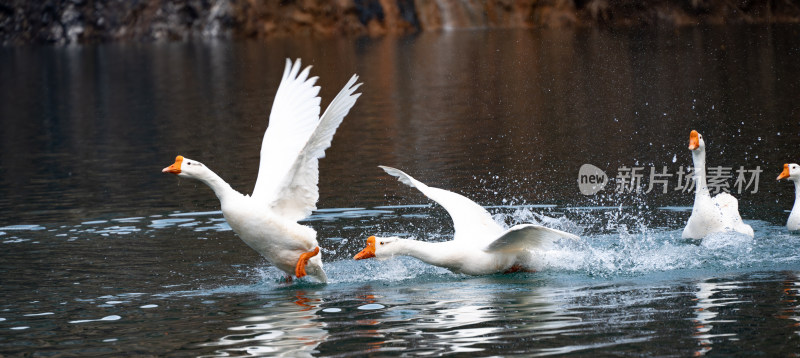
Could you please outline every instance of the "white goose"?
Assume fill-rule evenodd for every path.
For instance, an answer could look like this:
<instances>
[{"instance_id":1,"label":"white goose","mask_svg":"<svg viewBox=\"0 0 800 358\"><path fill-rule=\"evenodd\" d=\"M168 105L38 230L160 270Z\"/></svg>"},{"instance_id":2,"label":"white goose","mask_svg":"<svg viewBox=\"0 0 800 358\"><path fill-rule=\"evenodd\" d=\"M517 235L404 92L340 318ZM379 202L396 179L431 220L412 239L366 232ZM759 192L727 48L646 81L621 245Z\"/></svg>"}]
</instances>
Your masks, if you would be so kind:
<instances>
[{"instance_id":1,"label":"white goose","mask_svg":"<svg viewBox=\"0 0 800 358\"><path fill-rule=\"evenodd\" d=\"M800 165L793 163L789 164L784 164L784 168L781 174L777 178L777 180L788 179L794 182L795 188L795 201L786 225L789 230L794 231L800 230Z\"/></svg>"},{"instance_id":2,"label":"white goose","mask_svg":"<svg viewBox=\"0 0 800 358\"><path fill-rule=\"evenodd\" d=\"M315 229L296 223L315 210L318 197L318 159L324 157L324 151L330 146L334 133L360 95L354 93L361 84L355 84L358 78L355 74L333 100L323 115L319 117L320 109L319 87L314 85L318 77L309 78L310 66L300 72L301 63L299 59L293 64L287 59L283 76L275 97L267 129L263 138L258 176L252 196L242 195L200 162L179 156L171 166L164 168L163 172L198 180L208 185L219 198L223 215L231 227L243 241L288 275L287 281L291 281L293 275L300 278L307 274L324 283L328 280L323 269Z\"/></svg>"},{"instance_id":3,"label":"white goose","mask_svg":"<svg viewBox=\"0 0 800 358\"><path fill-rule=\"evenodd\" d=\"M693 209L682 235L683 239L701 239L712 233L731 232L737 232L753 238L754 234L753 229L743 222L739 213L737 199L727 193L720 193L712 198L708 190L706 174L705 145L703 138L697 131L691 130L690 135L689 148L692 152L692 156L694 168L695 194Z\"/></svg>"},{"instance_id":4,"label":"white goose","mask_svg":"<svg viewBox=\"0 0 800 358\"><path fill-rule=\"evenodd\" d=\"M530 271L531 249L541 248L545 244L560 238L580 239L577 236L554 229L532 224L517 225L505 231L483 207L463 196L446 190L430 187L395 168L379 166L389 174L397 177L403 183L416 188L446 209L453 221L455 231L453 241L433 243L395 237L378 237L372 236L367 239L367 246L353 258L357 260L374 257L387 258L397 255L411 256L430 264L446 268L454 272L472 275L479 275L520 271Z\"/></svg>"}]
</instances>

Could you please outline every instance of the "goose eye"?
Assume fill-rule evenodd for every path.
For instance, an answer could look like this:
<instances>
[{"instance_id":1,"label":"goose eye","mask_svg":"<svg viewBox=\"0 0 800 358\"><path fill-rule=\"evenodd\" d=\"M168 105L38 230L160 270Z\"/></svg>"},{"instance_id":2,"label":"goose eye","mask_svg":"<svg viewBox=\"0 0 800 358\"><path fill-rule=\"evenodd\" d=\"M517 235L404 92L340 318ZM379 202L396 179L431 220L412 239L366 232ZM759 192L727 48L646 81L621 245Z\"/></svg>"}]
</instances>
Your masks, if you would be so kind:
<instances>
[{"instance_id":1,"label":"goose eye","mask_svg":"<svg viewBox=\"0 0 800 358\"><path fill-rule=\"evenodd\" d=\"M381 240L380 245L384 245L384 242L382 241Z\"/></svg>"}]
</instances>

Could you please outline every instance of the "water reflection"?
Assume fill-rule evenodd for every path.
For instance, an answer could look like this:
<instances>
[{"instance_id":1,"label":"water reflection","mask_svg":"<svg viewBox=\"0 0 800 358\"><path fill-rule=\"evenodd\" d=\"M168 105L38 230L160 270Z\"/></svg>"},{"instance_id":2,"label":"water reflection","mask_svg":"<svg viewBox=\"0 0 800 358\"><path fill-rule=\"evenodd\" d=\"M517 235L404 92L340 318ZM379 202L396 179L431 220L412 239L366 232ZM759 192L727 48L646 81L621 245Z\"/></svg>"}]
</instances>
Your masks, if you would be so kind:
<instances>
[{"instance_id":1,"label":"water reflection","mask_svg":"<svg viewBox=\"0 0 800 358\"><path fill-rule=\"evenodd\" d=\"M100 215L134 215L195 207L206 209L217 208L207 192L171 186L153 166L178 152L198 154L240 192L250 192L257 172L258 152L274 90L285 57L301 57L320 74L323 97L330 98L346 73L359 73L366 83L364 97L341 127L320 170L320 207L353 207L385 204L384 188L376 183L380 163L419 173L447 173L428 180L435 186L464 189L463 194L487 203L500 203L510 195L532 203L586 203L567 176L588 161L612 170L624 165L668 163L677 154L685 163L684 137L688 127L701 126L718 141L721 164L753 167L768 162L784 163L785 155L800 142L793 127L795 82L783 80L799 73L798 62L785 60L794 50L792 29L694 29L673 31L484 31L427 33L416 36L324 41L276 40L270 43L213 41L182 44L120 44L58 48L17 48L0 50L0 77L16 85L0 87L0 117L4 119L0 145L0 217L15 221L36 217L55 222L64 218L87 219ZM679 192L649 197L658 205L680 205L686 202ZM774 196L745 196L742 208L752 207L746 202L771 203ZM730 77L731 72L759 75Z\"/></svg>"},{"instance_id":2,"label":"water reflection","mask_svg":"<svg viewBox=\"0 0 800 358\"><path fill-rule=\"evenodd\" d=\"M401 286L397 289L377 289L371 286L364 286L357 289L361 294L358 302L346 302L337 312L352 312L350 322L341 321L342 316L330 312L330 308L323 310L322 319L328 321L331 334L319 347L323 355L341 349L361 349L378 354L399 351L409 354L423 354L468 353L484 355L492 355L501 345L506 352L516 349L530 353L538 350L520 343L520 338L547 341L567 332L581 320L553 303L534 288L522 286L510 288L497 282L471 281L467 284L453 285L439 282L420 285L415 287ZM549 346L561 344L553 342L543 344ZM332 303L325 303L329 307L336 306ZM481 285L477 289L471 285Z\"/></svg>"},{"instance_id":3,"label":"water reflection","mask_svg":"<svg viewBox=\"0 0 800 358\"><path fill-rule=\"evenodd\" d=\"M246 316L238 320L242 324L227 328L235 333L225 335L214 341L200 344L201 347L224 347L216 350L214 354L203 356L210 357L241 355L259 356L263 355L293 357L309 357L317 353L316 346L327 338L328 334L325 323L317 319L317 313L320 309L321 300L316 292L308 292L304 290L298 290L285 302L267 303L257 307L241 310ZM256 303L243 303L244 306Z\"/></svg>"},{"instance_id":4,"label":"water reflection","mask_svg":"<svg viewBox=\"0 0 800 358\"><path fill-rule=\"evenodd\" d=\"M714 279L696 283L697 290L695 294L694 318L695 328L694 338L698 341L699 347L695 352L695 356L705 355L713 349L714 339L722 337L735 337L737 333L723 333L730 330L723 323L734 323L737 321L731 320L726 320L717 318L721 310L744 302L739 300L737 290L742 289L741 282L718 282ZM719 333L712 333L713 330Z\"/></svg>"},{"instance_id":5,"label":"water reflection","mask_svg":"<svg viewBox=\"0 0 800 358\"><path fill-rule=\"evenodd\" d=\"M800 275L790 272L786 274L787 278L782 281L783 291L786 297L783 301L786 305L782 312L777 316L778 318L792 321L790 326L794 331L795 334L800 335Z\"/></svg>"}]
</instances>

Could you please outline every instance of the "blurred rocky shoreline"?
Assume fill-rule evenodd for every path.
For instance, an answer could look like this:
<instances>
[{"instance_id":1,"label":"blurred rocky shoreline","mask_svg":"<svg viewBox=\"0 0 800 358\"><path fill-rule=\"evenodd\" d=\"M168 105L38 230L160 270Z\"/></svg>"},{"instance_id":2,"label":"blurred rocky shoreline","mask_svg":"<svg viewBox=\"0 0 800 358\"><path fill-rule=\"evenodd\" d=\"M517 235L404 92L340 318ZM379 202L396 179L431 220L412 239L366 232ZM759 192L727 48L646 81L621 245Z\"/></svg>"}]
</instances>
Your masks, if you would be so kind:
<instances>
[{"instance_id":1,"label":"blurred rocky shoreline","mask_svg":"<svg viewBox=\"0 0 800 358\"><path fill-rule=\"evenodd\" d=\"M34 43L68 44L130 40L150 41L167 40L177 41L195 38L263 38L300 35L309 36L358 35L376 36L446 29L492 28L676 26L742 24L800 23L800 1L786 0L651 0L484 0L275 0L271 1L241 0L1 0L0 5L0 44L7 45Z\"/></svg>"}]
</instances>

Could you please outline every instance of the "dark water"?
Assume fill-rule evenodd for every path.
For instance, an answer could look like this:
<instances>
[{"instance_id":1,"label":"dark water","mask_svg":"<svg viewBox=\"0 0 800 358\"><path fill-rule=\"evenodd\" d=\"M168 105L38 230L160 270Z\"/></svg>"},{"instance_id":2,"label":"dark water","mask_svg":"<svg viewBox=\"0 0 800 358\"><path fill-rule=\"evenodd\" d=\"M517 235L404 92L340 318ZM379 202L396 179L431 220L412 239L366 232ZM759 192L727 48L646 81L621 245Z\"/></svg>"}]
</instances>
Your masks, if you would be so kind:
<instances>
[{"instance_id":1,"label":"dark water","mask_svg":"<svg viewBox=\"0 0 800 358\"><path fill-rule=\"evenodd\" d=\"M562 355L686 356L695 354L788 356L800 351L800 236L787 233L783 226L794 198L792 184L774 181L784 162L796 162L800 140L800 62L799 27L601 31L465 31L379 39L278 40L262 43L117 44L64 48L26 47L0 50L0 355L59 356L130 355L207 356L318 356L455 354L467 356ZM280 284L281 274L236 238L222 217L215 196L204 186L160 173L179 154L203 161L241 192L251 192L257 171L259 146L285 57L302 58L320 78L324 106L354 72L362 76L364 94L341 126L320 166L320 208L306 223L318 231L331 283ZM376 168L380 164L399 167L427 184L463 193L488 208L502 223L539 222L583 236L583 242L558 243L541 257L545 269L538 273L472 277L456 275L409 258L383 261L351 261L369 234L398 234L443 241L453 234L446 212ZM690 129L698 129L707 141L709 166L729 168L727 187L738 199L743 218L755 229L755 240L723 234L696 244L679 239L693 196L681 190L678 172L692 163L687 144ZM635 167L643 175L641 192L616 192L612 183L595 196L583 196L577 188L578 169L589 162L614 178ZM651 170L667 183L649 189ZM745 181L736 185L740 169Z\"/></svg>"}]
</instances>

